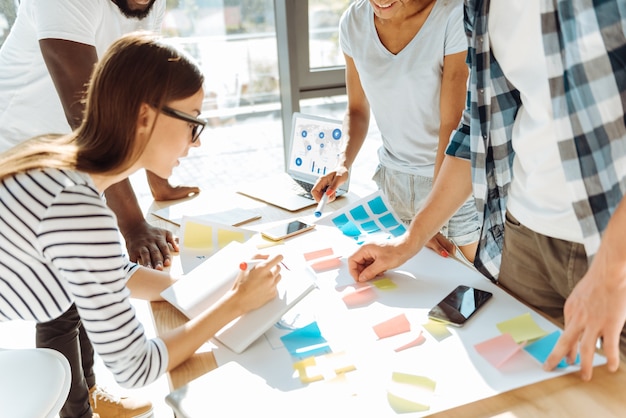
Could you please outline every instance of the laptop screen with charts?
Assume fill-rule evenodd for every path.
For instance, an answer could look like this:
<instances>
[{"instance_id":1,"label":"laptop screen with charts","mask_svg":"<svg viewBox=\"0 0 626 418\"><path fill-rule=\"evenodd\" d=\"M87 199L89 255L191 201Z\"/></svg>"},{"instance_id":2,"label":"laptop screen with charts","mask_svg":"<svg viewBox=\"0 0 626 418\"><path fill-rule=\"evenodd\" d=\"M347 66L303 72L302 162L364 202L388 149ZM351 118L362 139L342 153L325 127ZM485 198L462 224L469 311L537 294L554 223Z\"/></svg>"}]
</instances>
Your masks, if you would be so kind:
<instances>
[{"instance_id":1,"label":"laptop screen with charts","mask_svg":"<svg viewBox=\"0 0 626 418\"><path fill-rule=\"evenodd\" d=\"M335 169L338 163L344 147L345 138L341 120L332 119L295 112L292 121L286 172L279 175L270 177L258 182L249 182L239 186L239 193L291 211L296 211L316 204L310 192L316 181L319 177ZM336 192L336 196L341 196L348 192L349 179Z\"/></svg>"}]
</instances>

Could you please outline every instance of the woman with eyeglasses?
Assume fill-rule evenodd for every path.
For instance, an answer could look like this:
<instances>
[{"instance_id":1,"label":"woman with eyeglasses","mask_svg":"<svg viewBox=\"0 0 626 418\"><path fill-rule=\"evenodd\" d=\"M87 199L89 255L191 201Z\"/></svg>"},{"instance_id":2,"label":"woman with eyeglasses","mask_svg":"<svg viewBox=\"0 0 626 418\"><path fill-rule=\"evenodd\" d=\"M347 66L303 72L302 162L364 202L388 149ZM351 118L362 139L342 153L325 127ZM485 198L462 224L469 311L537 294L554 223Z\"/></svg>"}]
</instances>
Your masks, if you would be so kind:
<instances>
[{"instance_id":1,"label":"woman with eyeglasses","mask_svg":"<svg viewBox=\"0 0 626 418\"><path fill-rule=\"evenodd\" d=\"M144 167L166 179L191 147L200 145L199 136L207 121L199 118L203 97L203 76L196 65L183 53L147 34L135 33L123 37L113 44L95 68L87 93L84 121L74 133L60 138L37 137L24 142L0 155L0 321L13 320L49 321L59 317L75 304L90 340L119 384L125 387L142 387L183 362L220 329L237 317L270 301L276 294L276 285L280 278L280 255L269 259L249 271L241 271L231 291L203 314L160 338L147 339L130 302L130 297L159 301L161 292L175 281L168 273L143 267L128 261L124 253L115 217L102 198L106 188Z\"/></svg>"}]
</instances>

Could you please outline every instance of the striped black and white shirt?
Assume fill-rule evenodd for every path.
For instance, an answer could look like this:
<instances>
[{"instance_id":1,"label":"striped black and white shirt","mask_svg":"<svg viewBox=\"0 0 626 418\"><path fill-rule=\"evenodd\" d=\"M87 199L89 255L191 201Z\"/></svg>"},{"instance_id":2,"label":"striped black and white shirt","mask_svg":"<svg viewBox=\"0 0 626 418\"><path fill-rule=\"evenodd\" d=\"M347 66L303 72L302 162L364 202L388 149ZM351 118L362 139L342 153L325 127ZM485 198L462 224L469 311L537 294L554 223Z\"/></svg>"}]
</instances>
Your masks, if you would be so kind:
<instances>
[{"instance_id":1,"label":"striped black and white shirt","mask_svg":"<svg viewBox=\"0 0 626 418\"><path fill-rule=\"evenodd\" d=\"M168 354L164 343L160 338L147 339L129 299L130 295L126 282L139 266L130 262L123 251L116 218L96 189L89 175L80 172L51 169L31 171L3 179L0 188L0 321L19 320L49 321L59 316L75 303L86 330L95 349L120 385L127 387L139 387L151 383L167 370Z\"/></svg>"}]
</instances>

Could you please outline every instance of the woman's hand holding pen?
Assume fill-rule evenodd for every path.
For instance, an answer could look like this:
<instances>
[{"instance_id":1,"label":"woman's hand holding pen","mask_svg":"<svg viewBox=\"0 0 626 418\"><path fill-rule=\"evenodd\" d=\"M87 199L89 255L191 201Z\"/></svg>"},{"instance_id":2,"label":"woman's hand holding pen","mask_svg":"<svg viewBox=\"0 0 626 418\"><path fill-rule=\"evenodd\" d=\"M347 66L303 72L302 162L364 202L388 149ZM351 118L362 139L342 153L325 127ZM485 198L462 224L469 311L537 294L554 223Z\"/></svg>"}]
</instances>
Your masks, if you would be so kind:
<instances>
[{"instance_id":1,"label":"woman's hand holding pen","mask_svg":"<svg viewBox=\"0 0 626 418\"><path fill-rule=\"evenodd\" d=\"M277 296L277 285L281 278L281 262L283 259L283 255L277 255L267 259L256 259L243 262L238 266L240 272L232 288L233 296L237 298L239 306L243 313L259 308Z\"/></svg>"}]
</instances>

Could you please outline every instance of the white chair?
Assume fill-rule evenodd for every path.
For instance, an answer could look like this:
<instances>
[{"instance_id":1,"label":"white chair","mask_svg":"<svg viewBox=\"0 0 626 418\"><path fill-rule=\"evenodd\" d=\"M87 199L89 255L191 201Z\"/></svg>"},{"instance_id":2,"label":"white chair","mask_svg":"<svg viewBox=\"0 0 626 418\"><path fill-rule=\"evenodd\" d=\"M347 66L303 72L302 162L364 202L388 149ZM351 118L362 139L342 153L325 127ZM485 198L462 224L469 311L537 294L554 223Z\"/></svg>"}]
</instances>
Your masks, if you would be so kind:
<instances>
[{"instance_id":1,"label":"white chair","mask_svg":"<svg viewBox=\"0 0 626 418\"><path fill-rule=\"evenodd\" d=\"M15 418L52 418L57 417L59 412L66 400L71 385L71 371L69 363L65 357L55 350L43 348L36 348L32 349L0 349L0 416Z\"/></svg>"}]
</instances>

